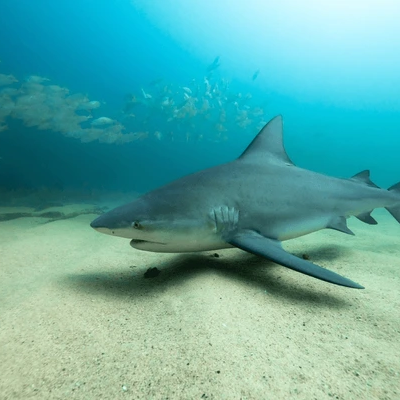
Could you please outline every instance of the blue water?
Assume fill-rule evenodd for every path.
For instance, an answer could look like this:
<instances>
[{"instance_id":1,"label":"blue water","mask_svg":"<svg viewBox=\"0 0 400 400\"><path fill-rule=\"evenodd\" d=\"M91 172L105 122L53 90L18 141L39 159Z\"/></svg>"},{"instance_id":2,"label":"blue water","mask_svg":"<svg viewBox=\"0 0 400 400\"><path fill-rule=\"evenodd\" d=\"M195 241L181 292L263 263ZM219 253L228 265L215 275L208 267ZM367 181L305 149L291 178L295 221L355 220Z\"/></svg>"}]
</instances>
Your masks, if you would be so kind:
<instances>
[{"instance_id":1,"label":"blue water","mask_svg":"<svg viewBox=\"0 0 400 400\"><path fill-rule=\"evenodd\" d=\"M285 145L290 156L297 165L335 176L348 177L364 169L371 169L373 182L386 187L400 180L400 95L400 51L396 35L396 15L400 15L399 6L392 2L384 11L373 2L352 17L349 10L311 14L312 8L297 8L296 2L284 1L281 6L266 7L264 2L256 2L243 14L245 2L221 3L171 0L149 2L121 0L50 1L3 0L0 15L0 74L11 75L18 81L0 86L0 109L12 103L13 111L0 113L0 188L4 190L48 188L67 190L146 191L185 174L236 158L257 133L261 124L277 114L283 114L285 125ZM101 140L86 141L87 135L94 121L102 116L114 121L101 127ZM70 106L72 115L88 118L77 126L76 132L65 122L62 111ZM99 107L89 111L76 103L68 105L67 96L73 96L99 102ZM141 138L121 143L127 134L138 134ZM69 90L57 97L50 85ZM110 129L114 129L120 139L113 141ZM32 97L31 103L23 103L28 95ZM210 108L202 111L205 99Z\"/></svg>"}]
</instances>

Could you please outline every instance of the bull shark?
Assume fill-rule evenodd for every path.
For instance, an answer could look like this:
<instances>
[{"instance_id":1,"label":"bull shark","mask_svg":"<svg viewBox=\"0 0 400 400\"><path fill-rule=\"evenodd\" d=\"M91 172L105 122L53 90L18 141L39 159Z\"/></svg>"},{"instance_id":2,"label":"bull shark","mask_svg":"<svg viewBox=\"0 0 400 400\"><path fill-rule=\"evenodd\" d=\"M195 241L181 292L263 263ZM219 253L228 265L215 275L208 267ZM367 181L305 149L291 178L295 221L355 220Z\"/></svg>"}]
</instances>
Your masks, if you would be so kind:
<instances>
[{"instance_id":1,"label":"bull shark","mask_svg":"<svg viewBox=\"0 0 400 400\"><path fill-rule=\"evenodd\" d=\"M130 244L133 248L154 252L178 253L204 251L235 247L265 258L283 266L324 281L346 287L364 289L360 284L331 271L285 251L280 242L327 228L354 235L347 225L347 218L354 216L365 223L373 225L378 223L370 214L376 207L385 207L400 224L400 182L386 190L378 187L370 179L368 170L363 171L348 179L331 177L295 166L286 153L283 143L283 118L279 115L267 123L241 155L233 161L188 175L147 193L130 203L116 208L98 217L91 223L91 227L102 233L131 239Z\"/></svg>"}]
</instances>

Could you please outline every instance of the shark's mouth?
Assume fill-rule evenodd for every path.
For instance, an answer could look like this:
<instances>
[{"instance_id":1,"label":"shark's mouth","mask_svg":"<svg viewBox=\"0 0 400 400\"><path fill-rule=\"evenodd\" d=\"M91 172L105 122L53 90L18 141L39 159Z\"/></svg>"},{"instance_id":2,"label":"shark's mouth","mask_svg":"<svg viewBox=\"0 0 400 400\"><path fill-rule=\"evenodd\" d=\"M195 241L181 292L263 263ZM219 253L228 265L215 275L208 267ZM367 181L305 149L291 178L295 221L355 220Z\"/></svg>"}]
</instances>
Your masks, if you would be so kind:
<instances>
[{"instance_id":1,"label":"shark's mouth","mask_svg":"<svg viewBox=\"0 0 400 400\"><path fill-rule=\"evenodd\" d=\"M166 243L158 242L149 241L145 240L135 239L131 239L132 240L130 242L131 246L135 244L145 243L156 244L162 245L166 245Z\"/></svg>"}]
</instances>

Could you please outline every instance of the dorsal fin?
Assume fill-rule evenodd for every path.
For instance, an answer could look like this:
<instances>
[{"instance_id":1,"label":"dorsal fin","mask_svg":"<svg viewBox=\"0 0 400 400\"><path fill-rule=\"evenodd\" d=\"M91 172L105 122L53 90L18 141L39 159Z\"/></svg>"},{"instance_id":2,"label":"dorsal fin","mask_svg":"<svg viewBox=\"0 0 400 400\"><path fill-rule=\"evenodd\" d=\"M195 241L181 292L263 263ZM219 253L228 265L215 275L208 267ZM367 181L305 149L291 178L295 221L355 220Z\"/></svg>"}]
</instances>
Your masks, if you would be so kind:
<instances>
[{"instance_id":1,"label":"dorsal fin","mask_svg":"<svg viewBox=\"0 0 400 400\"><path fill-rule=\"evenodd\" d=\"M352 177L351 179L367 185L372 187L379 188L379 187L370 180L370 171L368 170L363 170Z\"/></svg>"},{"instance_id":2,"label":"dorsal fin","mask_svg":"<svg viewBox=\"0 0 400 400\"><path fill-rule=\"evenodd\" d=\"M278 115L269 121L262 129L238 159L245 161L249 160L250 161L255 162L259 161L261 163L272 159L276 162L281 162L290 165L294 164L292 162L286 153L283 143L283 125L282 116Z\"/></svg>"}]
</instances>

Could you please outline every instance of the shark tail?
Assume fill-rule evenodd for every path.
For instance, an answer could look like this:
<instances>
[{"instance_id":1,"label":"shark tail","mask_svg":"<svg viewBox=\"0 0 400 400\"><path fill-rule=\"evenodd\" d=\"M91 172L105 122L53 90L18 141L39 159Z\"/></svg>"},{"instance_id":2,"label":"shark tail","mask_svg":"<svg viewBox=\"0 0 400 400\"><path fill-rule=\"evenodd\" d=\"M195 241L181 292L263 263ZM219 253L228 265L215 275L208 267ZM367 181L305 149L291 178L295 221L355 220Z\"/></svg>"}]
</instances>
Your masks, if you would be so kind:
<instances>
[{"instance_id":1,"label":"shark tail","mask_svg":"<svg viewBox=\"0 0 400 400\"><path fill-rule=\"evenodd\" d=\"M400 205L398 206L392 207L388 207L386 208L393 217L400 223ZM398 183L390 187L388 190L395 193L399 195L399 204L400 202L400 182L398 182Z\"/></svg>"}]
</instances>

